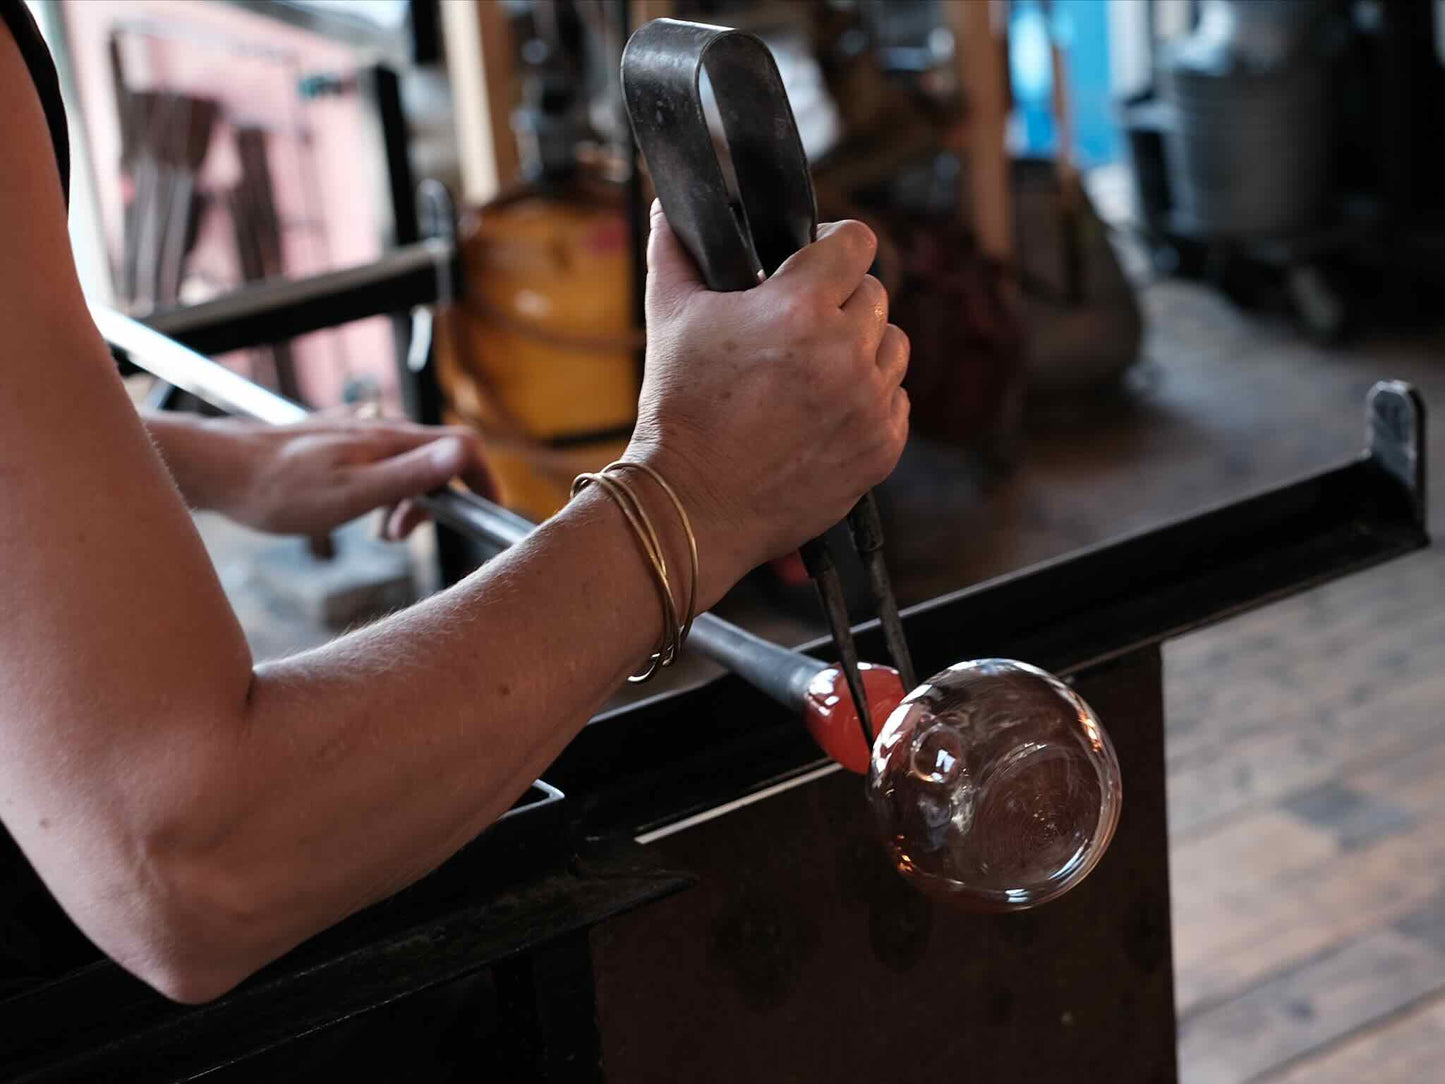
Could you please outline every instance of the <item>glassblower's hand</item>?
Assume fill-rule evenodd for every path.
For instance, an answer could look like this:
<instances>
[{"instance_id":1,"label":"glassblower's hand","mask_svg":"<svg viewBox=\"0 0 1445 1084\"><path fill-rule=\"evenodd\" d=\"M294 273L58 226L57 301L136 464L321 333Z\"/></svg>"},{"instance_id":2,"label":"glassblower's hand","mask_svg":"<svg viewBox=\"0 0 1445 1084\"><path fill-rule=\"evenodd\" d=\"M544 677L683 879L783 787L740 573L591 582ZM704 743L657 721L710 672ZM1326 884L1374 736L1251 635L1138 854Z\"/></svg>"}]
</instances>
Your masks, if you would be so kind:
<instances>
[{"instance_id":1,"label":"glassblower's hand","mask_svg":"<svg viewBox=\"0 0 1445 1084\"><path fill-rule=\"evenodd\" d=\"M888 295L879 281L867 273L876 252L875 234L859 221L821 225L817 241L790 257L772 277L750 291L711 293L699 280L695 266L654 203L646 302L648 345L638 424L627 458L648 462L673 484L694 517L702 552L700 599L708 606L752 567L788 551L842 519L862 495L893 471L908 435L909 399L900 385L908 364L909 339L888 320Z\"/></svg>"}]
</instances>

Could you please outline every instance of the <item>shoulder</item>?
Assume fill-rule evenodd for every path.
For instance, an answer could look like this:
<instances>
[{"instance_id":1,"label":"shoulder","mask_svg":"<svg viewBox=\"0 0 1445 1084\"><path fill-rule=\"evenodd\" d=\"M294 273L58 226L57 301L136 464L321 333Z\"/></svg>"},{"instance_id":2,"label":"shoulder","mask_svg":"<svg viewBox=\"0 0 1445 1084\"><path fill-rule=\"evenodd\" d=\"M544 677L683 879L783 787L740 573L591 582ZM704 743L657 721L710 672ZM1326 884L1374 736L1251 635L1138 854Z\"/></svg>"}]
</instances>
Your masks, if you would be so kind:
<instances>
[{"instance_id":1,"label":"shoulder","mask_svg":"<svg viewBox=\"0 0 1445 1084\"><path fill-rule=\"evenodd\" d=\"M6 153L0 157L0 236L6 239L0 250L0 316L36 319L36 304L42 312L72 307L81 297L71 257L62 180L48 120L29 67L15 36L0 31L0 101L5 103ZM0 11L12 12L12 0L0 0Z\"/></svg>"},{"instance_id":2,"label":"shoulder","mask_svg":"<svg viewBox=\"0 0 1445 1084\"><path fill-rule=\"evenodd\" d=\"M29 96L38 100L50 139L63 193L68 196L69 166L68 126L56 68L48 48L34 19L24 0L0 0L0 20L9 32L6 53L12 48L16 52L32 89ZM13 100L7 92L6 100Z\"/></svg>"}]
</instances>

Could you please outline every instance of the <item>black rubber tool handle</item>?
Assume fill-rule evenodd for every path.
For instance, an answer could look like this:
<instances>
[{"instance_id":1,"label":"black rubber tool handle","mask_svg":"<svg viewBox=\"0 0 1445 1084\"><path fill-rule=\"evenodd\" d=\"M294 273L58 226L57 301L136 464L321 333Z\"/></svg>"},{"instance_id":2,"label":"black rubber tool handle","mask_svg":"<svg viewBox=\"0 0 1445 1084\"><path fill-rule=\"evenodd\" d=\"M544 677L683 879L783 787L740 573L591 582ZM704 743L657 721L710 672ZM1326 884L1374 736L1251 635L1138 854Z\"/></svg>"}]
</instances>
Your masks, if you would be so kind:
<instances>
[{"instance_id":1,"label":"black rubber tool handle","mask_svg":"<svg viewBox=\"0 0 1445 1084\"><path fill-rule=\"evenodd\" d=\"M729 292L753 288L794 253L816 239L816 200L796 123L774 59L764 43L752 34L701 24L659 18L634 32L622 56L621 80L632 127L668 219L696 263L709 289ZM835 561L824 539L818 538L802 546L802 557L816 585L869 744L874 732L859 671L859 662ZM889 647L907 687L913 684L913 670L883 558L881 523L873 496L868 492L848 519L863 559ZM737 187L737 201L733 200L709 128L701 89L706 71L722 123Z\"/></svg>"}]
</instances>

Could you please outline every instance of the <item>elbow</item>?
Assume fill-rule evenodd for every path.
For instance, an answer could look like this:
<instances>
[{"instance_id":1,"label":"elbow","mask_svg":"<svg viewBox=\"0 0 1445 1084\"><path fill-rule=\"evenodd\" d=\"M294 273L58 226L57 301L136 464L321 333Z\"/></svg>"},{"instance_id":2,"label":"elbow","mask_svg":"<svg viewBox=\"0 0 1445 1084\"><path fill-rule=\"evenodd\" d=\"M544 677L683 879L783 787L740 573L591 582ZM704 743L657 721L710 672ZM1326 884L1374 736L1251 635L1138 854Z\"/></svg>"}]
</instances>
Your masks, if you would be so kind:
<instances>
[{"instance_id":1,"label":"elbow","mask_svg":"<svg viewBox=\"0 0 1445 1084\"><path fill-rule=\"evenodd\" d=\"M100 946L119 966L169 1000L184 1005L199 1005L214 1001L229 993L264 964L265 960L248 958L237 952L234 943L221 949L222 941L179 933L174 929L157 929L155 922L147 922L145 931L124 931Z\"/></svg>"},{"instance_id":2,"label":"elbow","mask_svg":"<svg viewBox=\"0 0 1445 1084\"><path fill-rule=\"evenodd\" d=\"M267 862L247 859L258 849L241 829L247 818L210 783L207 758L197 757L172 774L164 798L149 805L140 815L124 820L129 829L117 843L127 892L105 894L110 900L129 899L130 905L109 915L115 943L100 945L121 966L169 1000L190 1006L220 999L292 945L285 942L286 928L277 918L284 910L264 890Z\"/></svg>"},{"instance_id":3,"label":"elbow","mask_svg":"<svg viewBox=\"0 0 1445 1084\"><path fill-rule=\"evenodd\" d=\"M169 1000L184 1005L202 1005L219 999L235 988L246 976L211 967L193 957L181 959L152 959L122 964L130 973Z\"/></svg>"},{"instance_id":4,"label":"elbow","mask_svg":"<svg viewBox=\"0 0 1445 1084\"><path fill-rule=\"evenodd\" d=\"M187 1005L205 1004L224 996L281 952L269 949L257 908L245 906L246 894L235 889L234 881L210 853L204 859L175 847L154 845L143 848L144 857L131 870L140 872L124 894L106 894L111 899L128 899L126 907L89 913L83 927L102 950L121 967L171 1001Z\"/></svg>"},{"instance_id":5,"label":"elbow","mask_svg":"<svg viewBox=\"0 0 1445 1084\"><path fill-rule=\"evenodd\" d=\"M252 779L238 768L231 717L210 714L156 722L157 735L125 751L127 761L144 767L114 771L106 764L91 766L66 783L78 789L69 804L74 813L28 841L27 855L57 901L89 940L116 964L172 1002L191 1005L217 1000L298 942L288 906L294 897L278 889L273 854L248 826L255 821Z\"/></svg>"},{"instance_id":6,"label":"elbow","mask_svg":"<svg viewBox=\"0 0 1445 1084\"><path fill-rule=\"evenodd\" d=\"M149 949L137 958L137 967L122 965L165 997L180 1004L197 1005L220 999L281 953L266 935L259 911L236 902L246 897L230 888L231 879L211 866L197 863L187 868L177 864L165 879L164 888L152 901L154 914L147 923L154 934L147 939Z\"/></svg>"},{"instance_id":7,"label":"elbow","mask_svg":"<svg viewBox=\"0 0 1445 1084\"><path fill-rule=\"evenodd\" d=\"M192 899L181 906L173 893L163 900L144 900L125 917L103 922L93 938L114 962L167 999L185 1005L197 1005L220 999L266 963L245 950L242 941L225 932L221 916L208 911L208 904Z\"/></svg>"}]
</instances>

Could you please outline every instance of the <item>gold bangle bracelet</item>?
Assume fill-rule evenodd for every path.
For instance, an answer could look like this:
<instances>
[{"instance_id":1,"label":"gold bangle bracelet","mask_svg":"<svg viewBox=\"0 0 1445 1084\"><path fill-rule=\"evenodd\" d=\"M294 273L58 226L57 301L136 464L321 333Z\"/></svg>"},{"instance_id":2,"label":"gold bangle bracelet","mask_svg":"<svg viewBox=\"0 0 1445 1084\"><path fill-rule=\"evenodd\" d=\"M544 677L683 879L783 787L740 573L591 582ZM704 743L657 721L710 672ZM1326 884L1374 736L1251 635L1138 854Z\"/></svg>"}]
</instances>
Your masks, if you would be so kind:
<instances>
[{"instance_id":1,"label":"gold bangle bracelet","mask_svg":"<svg viewBox=\"0 0 1445 1084\"><path fill-rule=\"evenodd\" d=\"M679 635L678 650L685 644L696 616L698 583L699 579L699 560L697 540L684 505L674 489L656 469L644 463L621 460L614 462L603 468L602 473L629 467L642 471L658 485L672 502L687 538L690 560L689 596L682 629Z\"/></svg>"},{"instance_id":2,"label":"gold bangle bracelet","mask_svg":"<svg viewBox=\"0 0 1445 1084\"><path fill-rule=\"evenodd\" d=\"M629 682L640 683L650 680L661 666L666 665L676 656L678 627L676 609L667 575L665 560L649 522L644 528L645 514L635 504L635 499L622 483L598 473L578 474L571 489L574 497L590 483L596 483L608 494L621 510L644 554L645 562L658 590L662 613L663 627L657 651L652 655L646 670L629 676Z\"/></svg>"},{"instance_id":3,"label":"gold bangle bracelet","mask_svg":"<svg viewBox=\"0 0 1445 1084\"><path fill-rule=\"evenodd\" d=\"M616 500L625 503L642 528L642 535L656 568L662 572L662 581L668 591L670 622L668 629L668 639L662 649L660 666L670 666L675 661L682 646L681 630L678 623L678 601L672 591L672 579L668 571L668 557L646 508L626 479L620 474L609 474L605 471L597 471L607 482L617 487Z\"/></svg>"},{"instance_id":4,"label":"gold bangle bracelet","mask_svg":"<svg viewBox=\"0 0 1445 1084\"><path fill-rule=\"evenodd\" d=\"M670 622L667 641L663 648L659 665L665 667L672 665L680 653L682 637L677 617L677 601L672 591L672 581L668 571L665 550L643 503L627 480L619 473L608 474L605 469L599 473L606 481L614 484L621 492L616 499L626 499L631 511L640 523L651 553L652 559L659 570L668 595Z\"/></svg>"},{"instance_id":5,"label":"gold bangle bracelet","mask_svg":"<svg viewBox=\"0 0 1445 1084\"><path fill-rule=\"evenodd\" d=\"M616 481L597 474L581 474L574 482L574 495L591 483L597 483L612 499L622 512L644 554L645 562L657 588L661 605L663 626L657 650L653 654L646 669L629 677L630 682L641 683L651 679L675 649L676 625L675 606L662 559L624 491Z\"/></svg>"}]
</instances>

